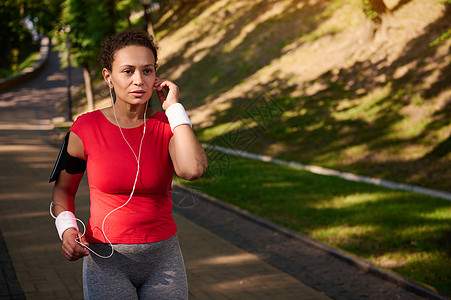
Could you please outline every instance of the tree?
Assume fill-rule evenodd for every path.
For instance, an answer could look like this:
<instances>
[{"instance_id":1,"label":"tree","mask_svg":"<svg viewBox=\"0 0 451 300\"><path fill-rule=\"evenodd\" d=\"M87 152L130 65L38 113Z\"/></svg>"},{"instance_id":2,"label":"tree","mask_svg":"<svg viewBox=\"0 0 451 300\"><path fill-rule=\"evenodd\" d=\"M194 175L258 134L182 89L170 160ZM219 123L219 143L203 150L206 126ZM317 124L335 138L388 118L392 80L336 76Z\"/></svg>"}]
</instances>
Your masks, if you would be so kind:
<instances>
[{"instance_id":1,"label":"tree","mask_svg":"<svg viewBox=\"0 0 451 300\"><path fill-rule=\"evenodd\" d=\"M0 41L1 45L0 50L0 69L11 69L13 65L16 61L21 51L21 45L28 42L31 42L31 36L24 26L22 19L24 18L23 14L18 3L8 1L0 3L0 15L2 16L0 19L0 25L2 29L0 32Z\"/></svg>"},{"instance_id":2,"label":"tree","mask_svg":"<svg viewBox=\"0 0 451 300\"><path fill-rule=\"evenodd\" d=\"M88 105L88 110L93 110L94 106L93 102L92 81L92 71L95 67L97 60L97 49L102 40L115 32L115 0L65 0L62 4L62 10L59 24L57 25L54 36L57 48L62 55L62 65L66 65L67 55L70 55L71 64L77 67L83 68L83 74ZM67 44L69 40L71 45L69 54Z\"/></svg>"},{"instance_id":3,"label":"tree","mask_svg":"<svg viewBox=\"0 0 451 300\"><path fill-rule=\"evenodd\" d=\"M34 41L28 26L32 24L34 29L41 35L47 33L48 29L52 27L51 23L59 13L57 6L63 0L45 0L39 1L19 0L0 1L0 28L3 28L0 32L0 69L13 70L21 60L25 58L32 52L37 50L38 44ZM31 46L36 44L36 48ZM26 19L29 23L27 25Z\"/></svg>"},{"instance_id":4,"label":"tree","mask_svg":"<svg viewBox=\"0 0 451 300\"><path fill-rule=\"evenodd\" d=\"M117 0L115 10L115 14L117 18L116 29L117 31L121 31L125 28L132 27L132 23L130 19L131 15L131 12L134 11L138 10L142 8L140 1L136 0Z\"/></svg>"},{"instance_id":5,"label":"tree","mask_svg":"<svg viewBox=\"0 0 451 300\"><path fill-rule=\"evenodd\" d=\"M25 16L29 16L31 21L33 22L34 28L36 30L41 34L45 35L52 31L56 24L57 19L60 14L60 7L63 0L43 0L39 1L23 0L15 0L22 3L22 8Z\"/></svg>"},{"instance_id":6,"label":"tree","mask_svg":"<svg viewBox=\"0 0 451 300\"><path fill-rule=\"evenodd\" d=\"M0 43L3 47L0 47L0 68L9 69L18 61L29 55L31 47L30 47L33 42L29 27L28 29L25 19L32 24L34 29L40 36L46 34L52 29L59 14L59 6L62 0L43 0L39 1L21 0L0 1L0 26L2 29L0 32Z\"/></svg>"}]
</instances>

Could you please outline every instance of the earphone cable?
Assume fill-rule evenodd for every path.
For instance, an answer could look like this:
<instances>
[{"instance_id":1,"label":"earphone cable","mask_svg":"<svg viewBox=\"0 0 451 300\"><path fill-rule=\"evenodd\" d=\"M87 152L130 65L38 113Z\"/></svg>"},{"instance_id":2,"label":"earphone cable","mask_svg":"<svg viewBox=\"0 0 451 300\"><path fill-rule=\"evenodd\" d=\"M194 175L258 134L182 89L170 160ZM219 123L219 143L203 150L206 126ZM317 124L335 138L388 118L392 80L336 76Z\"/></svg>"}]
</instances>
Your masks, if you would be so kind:
<instances>
[{"instance_id":1,"label":"earphone cable","mask_svg":"<svg viewBox=\"0 0 451 300\"><path fill-rule=\"evenodd\" d=\"M113 113L115 118L116 123L123 138L126 143L132 152L136 160L137 164L137 170L132 190L127 201L120 206L110 211L104 218L102 222L102 226L101 231L105 239L111 247L111 253L107 256L100 255L90 248L81 243L78 238L74 240L84 248L87 249L98 257L106 259L111 257L114 253L114 249L113 245L107 236L105 232L104 227L106 220L111 214L124 207L129 203L133 196L135 191L140 170L140 162L142 146L146 131L147 105L147 101L143 118L143 134L139 145L138 156L135 152L126 138L118 121L115 108L115 104L113 98L111 88L110 90L110 95L112 102ZM82 237L85 236L86 230L86 226L82 220L76 218L75 220L79 222L83 225ZM55 220L56 217L53 213L52 209L54 205L53 200L50 204L50 214Z\"/></svg>"}]
</instances>

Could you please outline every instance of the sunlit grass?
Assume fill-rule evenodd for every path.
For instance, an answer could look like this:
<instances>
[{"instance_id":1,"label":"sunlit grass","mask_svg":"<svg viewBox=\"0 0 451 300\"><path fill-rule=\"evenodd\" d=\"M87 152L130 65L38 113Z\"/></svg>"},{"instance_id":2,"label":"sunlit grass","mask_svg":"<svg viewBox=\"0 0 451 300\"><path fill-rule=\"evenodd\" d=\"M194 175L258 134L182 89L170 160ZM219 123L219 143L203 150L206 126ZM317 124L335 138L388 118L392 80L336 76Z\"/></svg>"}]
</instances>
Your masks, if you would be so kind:
<instances>
[{"instance_id":1,"label":"sunlit grass","mask_svg":"<svg viewBox=\"0 0 451 300\"><path fill-rule=\"evenodd\" d=\"M411 278L415 278L417 281L426 283L429 282L434 282L433 286L439 290L449 292L449 280L451 273L449 266L449 258L447 254L439 250L431 250L427 251L418 251L414 252L398 251L388 253L378 256L372 256L368 259L385 268L391 269ZM441 270L441 272L437 272L437 270Z\"/></svg>"},{"instance_id":2,"label":"sunlit grass","mask_svg":"<svg viewBox=\"0 0 451 300\"><path fill-rule=\"evenodd\" d=\"M422 217L426 219L437 220L444 220L448 219L451 214L451 207L450 207L446 210L442 209L438 209L434 211L422 214Z\"/></svg>"},{"instance_id":3,"label":"sunlit grass","mask_svg":"<svg viewBox=\"0 0 451 300\"><path fill-rule=\"evenodd\" d=\"M227 122L229 123L218 124L220 125L210 127L202 131L202 138L208 140L216 137L220 135L227 134L227 131L228 132L241 127L242 126L241 122Z\"/></svg>"},{"instance_id":4,"label":"sunlit grass","mask_svg":"<svg viewBox=\"0 0 451 300\"><path fill-rule=\"evenodd\" d=\"M314 204L312 206L319 209L328 207L343 208L350 207L356 205L366 204L374 202L383 201L384 197L387 197L386 193L356 193L358 194L342 196L324 200Z\"/></svg>"},{"instance_id":5,"label":"sunlit grass","mask_svg":"<svg viewBox=\"0 0 451 300\"><path fill-rule=\"evenodd\" d=\"M32 67L36 61L37 62L41 57L40 52L37 52L33 53L23 61L23 62L19 64L17 72L20 72L26 69L27 68Z\"/></svg>"},{"instance_id":6,"label":"sunlit grass","mask_svg":"<svg viewBox=\"0 0 451 300\"><path fill-rule=\"evenodd\" d=\"M359 99L355 99L352 105L347 109L343 109L332 113L332 117L338 120L345 120L362 119L369 123L377 119L379 113L385 109L390 105L390 101L384 101L389 95L391 91L390 86L388 85L380 89L378 89L367 95Z\"/></svg>"},{"instance_id":7,"label":"sunlit grass","mask_svg":"<svg viewBox=\"0 0 451 300\"><path fill-rule=\"evenodd\" d=\"M28 68L32 67L41 57L40 52L35 52L31 54L26 58L26 59L17 65L13 66L13 70L9 70L1 69L0 72L0 78L4 78L18 74Z\"/></svg>"}]
</instances>

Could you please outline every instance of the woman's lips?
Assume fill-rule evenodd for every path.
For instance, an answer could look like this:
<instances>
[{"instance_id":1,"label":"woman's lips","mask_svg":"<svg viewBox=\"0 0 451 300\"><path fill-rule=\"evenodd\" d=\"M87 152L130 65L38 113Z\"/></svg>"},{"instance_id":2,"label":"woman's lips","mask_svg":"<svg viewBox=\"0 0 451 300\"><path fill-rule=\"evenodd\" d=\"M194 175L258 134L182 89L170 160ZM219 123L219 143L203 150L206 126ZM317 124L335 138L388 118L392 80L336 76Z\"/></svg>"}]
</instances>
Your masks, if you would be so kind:
<instances>
[{"instance_id":1,"label":"woman's lips","mask_svg":"<svg viewBox=\"0 0 451 300\"><path fill-rule=\"evenodd\" d=\"M146 93L146 91L142 90L133 90L135 91L131 91L131 94L136 97L141 97L145 95Z\"/></svg>"}]
</instances>

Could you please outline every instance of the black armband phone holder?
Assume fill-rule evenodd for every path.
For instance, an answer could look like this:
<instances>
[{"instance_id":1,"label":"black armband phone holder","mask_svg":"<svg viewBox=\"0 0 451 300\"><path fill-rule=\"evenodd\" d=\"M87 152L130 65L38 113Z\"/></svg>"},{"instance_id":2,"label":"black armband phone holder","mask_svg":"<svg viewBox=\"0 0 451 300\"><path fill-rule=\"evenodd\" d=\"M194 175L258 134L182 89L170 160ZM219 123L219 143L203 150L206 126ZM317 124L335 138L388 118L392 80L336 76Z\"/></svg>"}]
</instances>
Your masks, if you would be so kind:
<instances>
[{"instance_id":1,"label":"black armband phone holder","mask_svg":"<svg viewBox=\"0 0 451 300\"><path fill-rule=\"evenodd\" d=\"M49 180L49 183L57 180L62 170L66 170L67 173L72 174L79 174L83 173L86 169L86 161L82 159L72 156L67 152L67 148L69 137L70 132L68 132L65 137L61 146L57 159Z\"/></svg>"}]
</instances>

